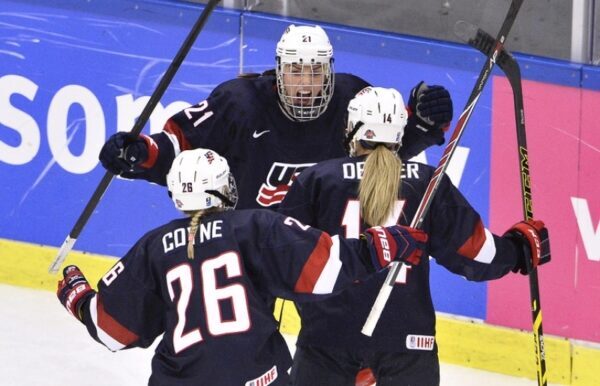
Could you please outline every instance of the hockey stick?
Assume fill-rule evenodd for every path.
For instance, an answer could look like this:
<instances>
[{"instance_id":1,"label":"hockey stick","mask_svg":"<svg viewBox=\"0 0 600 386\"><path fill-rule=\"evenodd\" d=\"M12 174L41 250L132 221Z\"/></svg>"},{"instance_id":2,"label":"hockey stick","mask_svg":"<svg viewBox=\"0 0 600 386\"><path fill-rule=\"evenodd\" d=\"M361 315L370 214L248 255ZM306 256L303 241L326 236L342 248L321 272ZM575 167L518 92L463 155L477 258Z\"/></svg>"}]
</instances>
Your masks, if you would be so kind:
<instances>
[{"instance_id":1,"label":"hockey stick","mask_svg":"<svg viewBox=\"0 0 600 386\"><path fill-rule=\"evenodd\" d=\"M461 136L488 79L490 75L496 59L505 42L506 37L515 20L523 0L512 0L511 4L497 37L494 47L482 69L464 109L460 116L455 128L428 186L412 221L410 227L417 228L421 227L443 175L454 152ZM364 335L371 336L391 293L397 276L404 263L392 262L389 271L361 331Z\"/></svg>"},{"instance_id":2,"label":"hockey stick","mask_svg":"<svg viewBox=\"0 0 600 386\"><path fill-rule=\"evenodd\" d=\"M139 135L141 131L147 122L152 112L160 100L191 48L211 13L219 2L219 0L210 0L207 4L177 53L146 105L131 131L132 134ZM113 178L113 174L107 171L103 177L71 231L63 243L56 257L49 267L49 273L56 274L58 270L66 258L67 254L71 251L82 230L91 216L94 210L104 194Z\"/></svg>"},{"instance_id":3,"label":"hockey stick","mask_svg":"<svg viewBox=\"0 0 600 386\"><path fill-rule=\"evenodd\" d=\"M515 113L519 158L520 176L523 210L525 220L533 219L532 199L525 125L524 107L522 89L521 73L518 63L510 53L503 49L498 56L497 64L505 74L512 88ZM539 386L547 386L547 372L545 358L545 352L542 323L542 316L537 269L529 266L530 273L529 278L530 295L537 369L537 380ZM493 37L479 28L470 25L462 30L470 34L462 36L468 44L482 52L484 55L488 55L493 45Z\"/></svg>"}]
</instances>

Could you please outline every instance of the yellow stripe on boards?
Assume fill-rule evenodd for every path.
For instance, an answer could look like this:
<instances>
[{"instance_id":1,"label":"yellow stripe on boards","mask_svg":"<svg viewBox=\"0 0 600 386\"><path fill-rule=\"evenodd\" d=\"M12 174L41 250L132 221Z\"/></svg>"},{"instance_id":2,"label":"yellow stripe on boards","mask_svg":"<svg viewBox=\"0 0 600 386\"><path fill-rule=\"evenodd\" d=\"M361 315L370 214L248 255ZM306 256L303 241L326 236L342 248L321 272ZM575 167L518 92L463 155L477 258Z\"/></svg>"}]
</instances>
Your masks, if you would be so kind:
<instances>
[{"instance_id":1,"label":"yellow stripe on boards","mask_svg":"<svg viewBox=\"0 0 600 386\"><path fill-rule=\"evenodd\" d=\"M595 386L600 385L600 372L597 365L600 364L600 344L590 344L579 342L573 342L573 354L572 383L573 386Z\"/></svg>"},{"instance_id":2,"label":"yellow stripe on boards","mask_svg":"<svg viewBox=\"0 0 600 386\"><path fill-rule=\"evenodd\" d=\"M537 369L534 339L531 332L523 331L476 322L471 322L445 315L437 315L437 340L439 347L439 354L442 361L515 376L537 379ZM568 339L545 336L545 345L547 373L550 382L566 384L570 383L570 343Z\"/></svg>"},{"instance_id":3,"label":"yellow stripe on boards","mask_svg":"<svg viewBox=\"0 0 600 386\"><path fill-rule=\"evenodd\" d=\"M48 268L58 253L58 248L38 245L3 239L0 239L0 282L13 285L56 291L58 282L62 277L62 269L55 275L48 273ZM98 281L112 266L117 260L113 257L99 255L73 251L68 256L62 267L72 264L78 265L94 289Z\"/></svg>"}]
</instances>

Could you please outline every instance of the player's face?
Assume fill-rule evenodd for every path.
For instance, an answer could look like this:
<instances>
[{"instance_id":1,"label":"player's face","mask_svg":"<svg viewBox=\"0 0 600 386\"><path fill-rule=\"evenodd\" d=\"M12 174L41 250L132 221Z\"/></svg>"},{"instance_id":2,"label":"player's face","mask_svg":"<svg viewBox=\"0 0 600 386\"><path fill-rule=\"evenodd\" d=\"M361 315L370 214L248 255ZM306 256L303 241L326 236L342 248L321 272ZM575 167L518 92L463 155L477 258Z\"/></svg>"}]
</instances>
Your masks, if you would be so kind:
<instances>
[{"instance_id":1,"label":"player's face","mask_svg":"<svg viewBox=\"0 0 600 386\"><path fill-rule=\"evenodd\" d=\"M285 64L282 66L283 72L283 82L285 89L285 94L289 100L287 102L294 106L301 107L314 106L316 98L321 97L326 74L322 64L308 65L297 64Z\"/></svg>"}]
</instances>

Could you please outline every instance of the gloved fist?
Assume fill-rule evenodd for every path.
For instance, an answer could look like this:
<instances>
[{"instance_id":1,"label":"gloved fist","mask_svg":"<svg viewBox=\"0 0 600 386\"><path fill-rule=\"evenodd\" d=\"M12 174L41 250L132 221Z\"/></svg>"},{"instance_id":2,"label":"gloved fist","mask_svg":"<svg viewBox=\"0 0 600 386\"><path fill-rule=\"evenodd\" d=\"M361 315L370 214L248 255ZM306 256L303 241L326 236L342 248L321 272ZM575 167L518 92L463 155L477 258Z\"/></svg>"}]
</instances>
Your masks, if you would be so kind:
<instances>
[{"instance_id":1,"label":"gloved fist","mask_svg":"<svg viewBox=\"0 0 600 386\"><path fill-rule=\"evenodd\" d=\"M435 130L439 130L446 131L448 128L453 116L453 104L449 92L442 86L436 85L428 86L422 81L411 90L408 106L409 113L408 124L413 125L424 132Z\"/></svg>"},{"instance_id":2,"label":"gloved fist","mask_svg":"<svg viewBox=\"0 0 600 386\"><path fill-rule=\"evenodd\" d=\"M507 231L505 235L517 241L523 247L523 252L519 257L517 263L512 271L519 272L524 275L528 274L539 265L547 263L551 260L549 238L547 229L542 221L534 220L522 221L516 224Z\"/></svg>"},{"instance_id":3,"label":"gloved fist","mask_svg":"<svg viewBox=\"0 0 600 386\"><path fill-rule=\"evenodd\" d=\"M63 279L58 282L57 296L61 303L67 310L71 314L81 321L82 320L82 316L80 312L80 302L96 293L90 286L88 281L78 267L74 265L71 265L64 268L63 273Z\"/></svg>"},{"instance_id":4,"label":"gloved fist","mask_svg":"<svg viewBox=\"0 0 600 386\"><path fill-rule=\"evenodd\" d=\"M102 148L99 156L99 160L104 168L114 174L119 175L124 172L134 173L142 170L141 166L148 158L149 152L148 150L147 137L143 135L137 136L131 133L119 132L109 138Z\"/></svg>"},{"instance_id":5,"label":"gloved fist","mask_svg":"<svg viewBox=\"0 0 600 386\"><path fill-rule=\"evenodd\" d=\"M372 260L376 270L379 270L385 267L395 260L399 260L412 265L419 265L428 237L426 233L421 230L416 229L399 225L395 225L390 227L384 227L378 226L370 228L365 231L364 237L368 244Z\"/></svg>"}]
</instances>

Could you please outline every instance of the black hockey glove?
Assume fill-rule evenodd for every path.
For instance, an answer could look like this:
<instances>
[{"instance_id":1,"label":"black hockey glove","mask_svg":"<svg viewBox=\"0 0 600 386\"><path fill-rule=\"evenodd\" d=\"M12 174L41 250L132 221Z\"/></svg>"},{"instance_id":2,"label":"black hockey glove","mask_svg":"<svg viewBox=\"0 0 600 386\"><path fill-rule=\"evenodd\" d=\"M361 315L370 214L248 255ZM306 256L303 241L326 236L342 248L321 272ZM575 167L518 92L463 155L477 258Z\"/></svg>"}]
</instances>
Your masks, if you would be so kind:
<instances>
[{"instance_id":1,"label":"black hockey glove","mask_svg":"<svg viewBox=\"0 0 600 386\"><path fill-rule=\"evenodd\" d=\"M528 220L519 222L509 229L504 235L516 241L522 248L523 252L518 258L517 264L512 270L514 273L519 272L524 275L528 274L539 265L545 264L551 260L548 231L543 222L538 220Z\"/></svg>"},{"instance_id":2,"label":"black hockey glove","mask_svg":"<svg viewBox=\"0 0 600 386\"><path fill-rule=\"evenodd\" d=\"M424 132L435 131L440 131L445 132L448 128L453 116L453 104L449 92L442 86L436 85L428 86L422 81L411 90L408 106L409 113L408 124L414 126Z\"/></svg>"},{"instance_id":3,"label":"black hockey glove","mask_svg":"<svg viewBox=\"0 0 600 386\"><path fill-rule=\"evenodd\" d=\"M402 140L402 145L399 152L400 157L404 160L408 160L433 145L442 145L445 141L444 134L448 128L453 115L453 104L449 93L443 86L428 86L423 82L421 82L412 89L408 103L407 110L409 115L407 125Z\"/></svg>"},{"instance_id":4,"label":"black hockey glove","mask_svg":"<svg viewBox=\"0 0 600 386\"><path fill-rule=\"evenodd\" d=\"M63 279L58 282L57 296L61 303L67 310L71 314L81 321L82 320L81 307L82 301L94 295L95 291L90 286L88 281L78 267L74 265L71 265L64 268L63 273Z\"/></svg>"},{"instance_id":5,"label":"black hockey glove","mask_svg":"<svg viewBox=\"0 0 600 386\"><path fill-rule=\"evenodd\" d=\"M104 168L114 174L119 175L125 172L132 173L143 171L142 165L148 158L149 154L147 141L145 135L137 136L130 133L118 132L109 138L102 148L99 156L99 160Z\"/></svg>"},{"instance_id":6,"label":"black hockey glove","mask_svg":"<svg viewBox=\"0 0 600 386\"><path fill-rule=\"evenodd\" d=\"M362 237L366 239L373 264L377 271L385 267L395 260L399 260L411 265L419 265L428 237L426 233L421 230L399 225L388 227L384 227L378 226L367 229Z\"/></svg>"}]
</instances>

